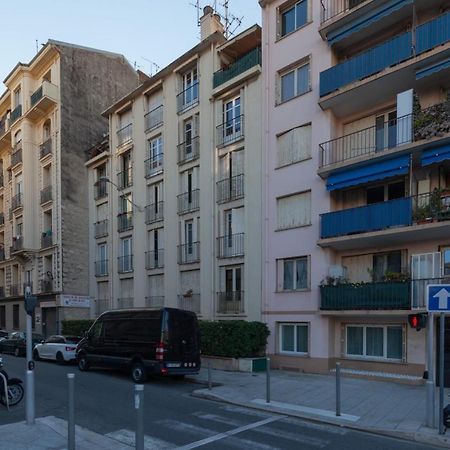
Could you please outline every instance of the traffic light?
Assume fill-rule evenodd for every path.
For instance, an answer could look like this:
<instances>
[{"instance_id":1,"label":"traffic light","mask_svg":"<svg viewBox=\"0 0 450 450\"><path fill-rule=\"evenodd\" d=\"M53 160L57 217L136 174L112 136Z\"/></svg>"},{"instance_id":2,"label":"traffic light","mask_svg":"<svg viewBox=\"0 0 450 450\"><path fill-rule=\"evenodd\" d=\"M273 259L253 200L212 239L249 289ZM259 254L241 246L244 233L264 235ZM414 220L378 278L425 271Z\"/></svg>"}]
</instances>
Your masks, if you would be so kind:
<instances>
[{"instance_id":1,"label":"traffic light","mask_svg":"<svg viewBox=\"0 0 450 450\"><path fill-rule=\"evenodd\" d=\"M418 313L416 314L410 314L408 317L408 321L411 327L419 331L423 328L425 328L427 323L427 314L422 313Z\"/></svg>"}]
</instances>

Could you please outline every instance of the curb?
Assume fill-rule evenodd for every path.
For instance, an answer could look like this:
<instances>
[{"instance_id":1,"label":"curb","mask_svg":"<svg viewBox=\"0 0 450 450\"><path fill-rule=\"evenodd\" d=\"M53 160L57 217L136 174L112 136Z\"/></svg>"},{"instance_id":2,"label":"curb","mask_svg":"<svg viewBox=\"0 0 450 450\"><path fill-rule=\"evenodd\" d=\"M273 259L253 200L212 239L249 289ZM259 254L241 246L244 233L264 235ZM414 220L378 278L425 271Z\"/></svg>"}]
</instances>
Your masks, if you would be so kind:
<instances>
[{"instance_id":1,"label":"curb","mask_svg":"<svg viewBox=\"0 0 450 450\"><path fill-rule=\"evenodd\" d=\"M215 394L210 391L206 392L202 389L191 392L192 396L218 402L231 404L237 406L274 413L305 420L315 423L336 426L356 431L389 437L407 441L438 446L444 448L449 448L450 444L450 436L441 437L432 436L421 433L411 433L399 431L374 428L368 427L364 427L337 420L326 419L321 417L308 415L275 407L265 406L259 404L248 402L241 402L224 398L219 395Z\"/></svg>"},{"instance_id":2,"label":"curb","mask_svg":"<svg viewBox=\"0 0 450 450\"><path fill-rule=\"evenodd\" d=\"M206 380L195 379L193 378L187 377L186 376L185 381L190 383L195 384L206 386L208 386L208 381ZM214 381L211 383L212 387L218 387L223 386L223 383L215 382Z\"/></svg>"}]
</instances>

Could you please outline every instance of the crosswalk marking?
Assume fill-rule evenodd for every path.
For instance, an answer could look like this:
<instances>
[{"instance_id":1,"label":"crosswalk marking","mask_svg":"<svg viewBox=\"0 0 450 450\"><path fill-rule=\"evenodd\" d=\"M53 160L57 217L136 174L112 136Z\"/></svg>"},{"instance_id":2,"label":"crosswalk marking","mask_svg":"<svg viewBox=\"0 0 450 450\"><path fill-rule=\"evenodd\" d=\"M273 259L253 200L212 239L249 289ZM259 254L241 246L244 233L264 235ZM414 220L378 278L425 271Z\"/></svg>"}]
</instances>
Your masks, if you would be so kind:
<instances>
[{"instance_id":1,"label":"crosswalk marking","mask_svg":"<svg viewBox=\"0 0 450 450\"><path fill-rule=\"evenodd\" d=\"M133 448L135 447L135 433L129 430L125 429L121 429L107 434L108 437ZM145 435L144 440L144 446L146 450L157 450L172 449L176 447L174 444L169 442Z\"/></svg>"}]
</instances>

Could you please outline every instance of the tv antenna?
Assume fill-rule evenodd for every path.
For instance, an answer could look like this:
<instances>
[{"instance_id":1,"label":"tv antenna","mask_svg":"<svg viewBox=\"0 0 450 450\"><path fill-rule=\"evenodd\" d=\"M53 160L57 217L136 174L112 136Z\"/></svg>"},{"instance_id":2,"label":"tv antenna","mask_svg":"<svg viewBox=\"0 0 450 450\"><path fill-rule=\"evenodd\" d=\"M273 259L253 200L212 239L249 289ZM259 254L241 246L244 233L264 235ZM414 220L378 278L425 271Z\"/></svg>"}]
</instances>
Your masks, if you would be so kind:
<instances>
[{"instance_id":1,"label":"tv antenna","mask_svg":"<svg viewBox=\"0 0 450 450\"><path fill-rule=\"evenodd\" d=\"M141 56L141 58L149 63L150 63L150 71L149 75L152 76L157 73L160 69L160 66L156 63L155 62L150 60L146 58ZM155 69L155 73L153 73L153 69Z\"/></svg>"}]
</instances>

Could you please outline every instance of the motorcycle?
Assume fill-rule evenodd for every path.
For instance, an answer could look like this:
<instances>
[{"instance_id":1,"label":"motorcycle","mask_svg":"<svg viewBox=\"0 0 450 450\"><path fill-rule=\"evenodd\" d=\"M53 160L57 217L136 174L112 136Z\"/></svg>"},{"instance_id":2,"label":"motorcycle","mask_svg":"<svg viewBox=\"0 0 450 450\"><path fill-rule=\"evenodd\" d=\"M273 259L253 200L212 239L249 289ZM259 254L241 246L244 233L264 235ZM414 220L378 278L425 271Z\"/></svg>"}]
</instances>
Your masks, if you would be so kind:
<instances>
[{"instance_id":1,"label":"motorcycle","mask_svg":"<svg viewBox=\"0 0 450 450\"><path fill-rule=\"evenodd\" d=\"M8 407L17 405L23 399L24 393L24 389L22 385L22 380L15 378L9 378L9 377L5 370L3 370L3 360L4 359L0 358L0 403Z\"/></svg>"}]
</instances>

